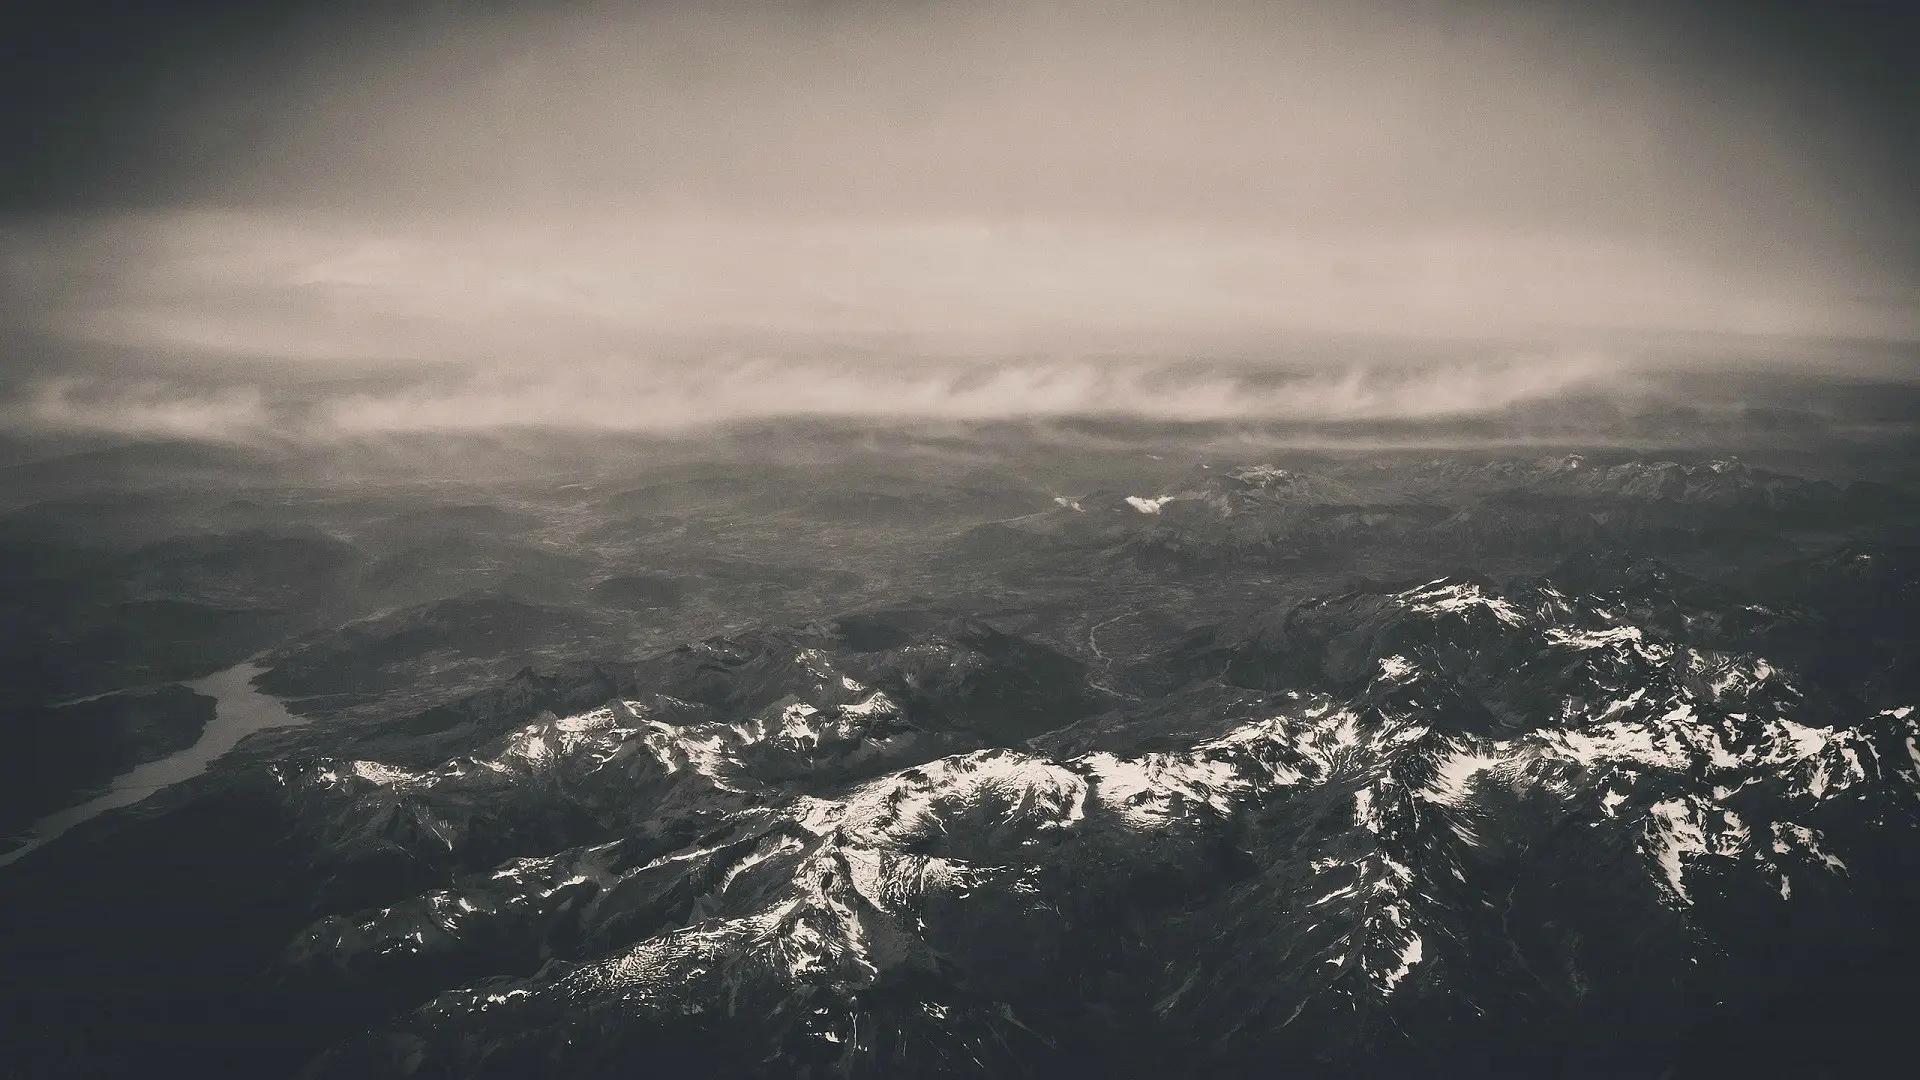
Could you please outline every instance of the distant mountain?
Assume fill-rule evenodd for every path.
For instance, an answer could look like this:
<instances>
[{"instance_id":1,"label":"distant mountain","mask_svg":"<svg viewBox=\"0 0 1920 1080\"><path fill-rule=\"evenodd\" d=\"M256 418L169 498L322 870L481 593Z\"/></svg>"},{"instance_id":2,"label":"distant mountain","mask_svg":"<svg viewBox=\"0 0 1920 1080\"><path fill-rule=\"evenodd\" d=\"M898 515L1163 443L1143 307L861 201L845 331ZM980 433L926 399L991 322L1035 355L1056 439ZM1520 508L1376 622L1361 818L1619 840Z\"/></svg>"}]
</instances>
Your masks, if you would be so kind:
<instances>
[{"instance_id":1,"label":"distant mountain","mask_svg":"<svg viewBox=\"0 0 1920 1080\"><path fill-rule=\"evenodd\" d=\"M1478 461L1444 458L1339 480L1257 463L1208 472L1167 490L1058 496L1049 510L976 527L969 538L974 551L1000 556L1083 560L1152 571L1351 564L1361 553L1389 553L1409 549L1473 558L1519 553L1552 553L1585 548L1670 553L1716 550L1790 553L1779 534L1784 529L1845 529L1883 524L1893 496L1756 469L1734 459L1692 464L1631 459L1606 465L1577 454L1542 458Z\"/></svg>"},{"instance_id":2,"label":"distant mountain","mask_svg":"<svg viewBox=\"0 0 1920 1080\"><path fill-rule=\"evenodd\" d=\"M1609 462L1574 453L1528 460L1502 460L1478 463L1445 457L1423 463L1414 474L1425 480L1488 490L1519 489L1622 500L1661 500L1692 505L1776 507L1802 501L1836 503L1843 493L1837 486L1752 467L1737 459L1712 459L1689 464L1666 460L1629 459Z\"/></svg>"}]
</instances>

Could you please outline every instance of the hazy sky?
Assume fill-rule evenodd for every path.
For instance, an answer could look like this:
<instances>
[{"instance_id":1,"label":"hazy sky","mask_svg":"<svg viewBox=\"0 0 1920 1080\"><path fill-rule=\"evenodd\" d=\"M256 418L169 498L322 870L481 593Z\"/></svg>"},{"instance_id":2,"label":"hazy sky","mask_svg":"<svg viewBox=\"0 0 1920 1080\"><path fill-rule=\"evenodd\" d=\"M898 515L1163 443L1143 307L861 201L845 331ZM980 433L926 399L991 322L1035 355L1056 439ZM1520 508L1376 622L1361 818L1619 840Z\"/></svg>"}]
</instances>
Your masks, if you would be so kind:
<instances>
[{"instance_id":1,"label":"hazy sky","mask_svg":"<svg viewBox=\"0 0 1920 1080\"><path fill-rule=\"evenodd\" d=\"M1089 385L1088 400L1129 408L1120 376L1084 372L1089 350L1180 355L1184 342L1279 341L1322 335L1516 342L1482 358L1500 373L1546 364L1520 391L1594 368L1590 349L1623 331L1910 340L1920 337L1909 113L1873 24L1767 4L1040 2L176 5L74 2L17 15L10 48L46 46L9 75L0 255L20 385L9 415L84 426L89 409L168 409L189 430L206 408L245 413L292 370L425 362L445 368L432 394L355 400L399 427L538 390L556 415L585 406L730 415L787 406L995 410L920 371L837 389L793 356L836 340L909 341L904 353L1033 352L1046 366L998 389L1000 408L1053 399L1034 379ZM218 394L177 394L163 384L183 361L223 375ZM754 343L752 355L687 352L700 340ZM1506 392L1474 374L1473 391L1496 403Z\"/></svg>"}]
</instances>

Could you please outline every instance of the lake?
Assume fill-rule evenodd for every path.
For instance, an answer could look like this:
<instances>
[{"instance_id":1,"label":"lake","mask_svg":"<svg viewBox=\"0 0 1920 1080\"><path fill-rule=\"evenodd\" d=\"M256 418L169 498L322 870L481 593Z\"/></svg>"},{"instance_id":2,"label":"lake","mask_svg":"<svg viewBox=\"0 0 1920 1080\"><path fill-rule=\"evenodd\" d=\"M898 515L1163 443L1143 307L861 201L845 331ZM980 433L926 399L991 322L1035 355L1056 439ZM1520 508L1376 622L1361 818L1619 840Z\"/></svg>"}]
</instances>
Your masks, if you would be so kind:
<instances>
[{"instance_id":1,"label":"lake","mask_svg":"<svg viewBox=\"0 0 1920 1080\"><path fill-rule=\"evenodd\" d=\"M199 680L185 683L193 691L216 699L216 713L194 745L163 758L148 762L114 779L104 793L88 801L43 817L32 825L25 844L0 855L1 867L52 841L79 824L112 810L133 805L162 789L199 775L252 732L297 725L305 721L287 711L279 700L254 688L251 681L265 669L248 661Z\"/></svg>"}]
</instances>

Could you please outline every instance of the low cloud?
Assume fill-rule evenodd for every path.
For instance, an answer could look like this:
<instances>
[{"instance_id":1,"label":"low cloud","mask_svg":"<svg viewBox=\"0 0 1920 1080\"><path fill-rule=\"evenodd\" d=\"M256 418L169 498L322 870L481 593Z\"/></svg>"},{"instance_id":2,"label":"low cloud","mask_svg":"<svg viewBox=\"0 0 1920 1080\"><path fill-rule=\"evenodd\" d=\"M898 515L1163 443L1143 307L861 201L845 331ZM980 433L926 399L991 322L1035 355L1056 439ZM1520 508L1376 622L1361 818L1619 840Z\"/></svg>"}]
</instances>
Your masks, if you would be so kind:
<instances>
[{"instance_id":1,"label":"low cloud","mask_svg":"<svg viewBox=\"0 0 1920 1080\"><path fill-rule=\"evenodd\" d=\"M1435 370L1360 369L1287 375L1236 373L1124 362L1034 362L948 366L845 365L818 361L749 360L732 364L612 367L535 378L519 372L486 373L446 388L426 387L395 395L355 395L326 408L323 424L345 433L544 427L623 431L669 430L756 419L813 416L890 419L986 420L1114 414L1179 421L1257 420L1327 421L1434 417L1496 411L1519 401L1550 396L1593 382L1605 368L1595 357L1572 357L1452 365Z\"/></svg>"},{"instance_id":2,"label":"low cloud","mask_svg":"<svg viewBox=\"0 0 1920 1080\"><path fill-rule=\"evenodd\" d=\"M257 438L273 429L274 413L259 387L227 387L210 391L159 382L102 381L63 377L33 382L11 402L0 403L0 429L23 435L72 434L144 439L173 439L216 441Z\"/></svg>"},{"instance_id":3,"label":"low cloud","mask_svg":"<svg viewBox=\"0 0 1920 1080\"><path fill-rule=\"evenodd\" d=\"M408 385L278 396L265 384L209 390L62 377L37 383L0 414L0 423L15 431L233 440L335 440L419 433L475 433L527 430L674 434L751 421L822 417L892 421L982 421L1089 416L1122 416L1174 421L1332 422L1459 417L1484 414L1622 381L1619 367L1596 354L1569 353L1414 366L1403 363L1286 370L1163 362L1088 360L850 362L816 358L715 356L699 362L619 362L565 366L542 372L522 366L442 370Z\"/></svg>"}]
</instances>

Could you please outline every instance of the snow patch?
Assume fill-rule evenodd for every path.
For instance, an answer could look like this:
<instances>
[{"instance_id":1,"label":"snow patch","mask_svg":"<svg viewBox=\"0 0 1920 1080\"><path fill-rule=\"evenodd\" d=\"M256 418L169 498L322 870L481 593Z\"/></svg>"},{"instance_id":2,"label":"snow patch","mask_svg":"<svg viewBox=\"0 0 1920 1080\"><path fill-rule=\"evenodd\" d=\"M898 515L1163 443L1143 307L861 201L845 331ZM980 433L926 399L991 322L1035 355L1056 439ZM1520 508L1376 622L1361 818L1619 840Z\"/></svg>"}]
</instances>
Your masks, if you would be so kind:
<instances>
[{"instance_id":1,"label":"snow patch","mask_svg":"<svg viewBox=\"0 0 1920 1080\"><path fill-rule=\"evenodd\" d=\"M1452 807L1459 807L1468 803L1476 776L1501 768L1507 759L1499 755L1477 751L1461 751L1449 755L1437 763L1432 781L1417 793L1425 800Z\"/></svg>"},{"instance_id":2,"label":"snow patch","mask_svg":"<svg viewBox=\"0 0 1920 1080\"><path fill-rule=\"evenodd\" d=\"M1441 578L1398 595L1397 601L1408 610L1428 614L1457 614L1477 608L1487 610L1502 624L1512 627L1525 626L1526 619L1512 604L1501 598L1488 595L1477 584Z\"/></svg>"},{"instance_id":3,"label":"snow patch","mask_svg":"<svg viewBox=\"0 0 1920 1080\"><path fill-rule=\"evenodd\" d=\"M1384 975L1384 989L1390 993L1401 980L1411 971L1412 967L1423 959L1423 942L1421 936L1415 933L1400 953L1398 968Z\"/></svg>"},{"instance_id":4,"label":"snow patch","mask_svg":"<svg viewBox=\"0 0 1920 1080\"><path fill-rule=\"evenodd\" d=\"M1382 676L1391 679L1402 679L1414 673L1415 669L1414 665L1403 656L1397 654L1380 659L1379 665Z\"/></svg>"}]
</instances>

